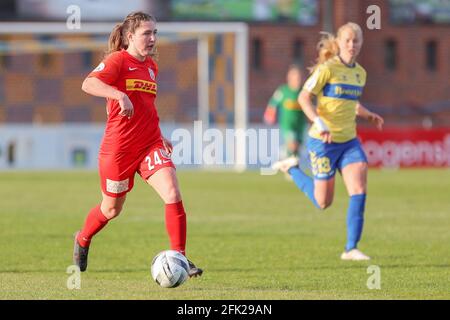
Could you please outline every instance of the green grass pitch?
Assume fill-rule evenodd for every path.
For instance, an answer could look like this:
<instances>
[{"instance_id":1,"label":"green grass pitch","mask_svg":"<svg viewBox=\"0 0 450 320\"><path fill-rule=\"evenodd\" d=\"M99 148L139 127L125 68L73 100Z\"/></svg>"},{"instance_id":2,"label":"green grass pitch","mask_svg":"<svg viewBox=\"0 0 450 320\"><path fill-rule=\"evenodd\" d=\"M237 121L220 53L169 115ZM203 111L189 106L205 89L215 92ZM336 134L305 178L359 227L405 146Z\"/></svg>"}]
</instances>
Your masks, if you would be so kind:
<instances>
[{"instance_id":1,"label":"green grass pitch","mask_svg":"<svg viewBox=\"0 0 450 320\"><path fill-rule=\"evenodd\" d=\"M152 189L144 184L137 175L135 188L129 195L123 213L94 238L91 248L88 271L81 274L81 290L67 289L67 267L71 265L73 233L80 228L89 209L100 201L98 174L93 172L0 172L0 251L2 255L0 266L0 299L319 299L450 299L450 170L407 170L393 171L373 170L369 171L369 193L366 209L366 222L360 249L373 258L370 262L342 262L339 257L345 243L345 223L348 198L339 176L333 207L323 212L314 209L305 196L281 175L263 177L257 172L246 173L187 171L180 170L178 174L188 218L188 256L205 270L203 277L190 280L180 287L173 289L160 288L150 277L150 262L155 254L169 247L164 224L163 204ZM381 289L369 289L366 282L373 275L367 272L370 265L379 266Z\"/></svg>"}]
</instances>

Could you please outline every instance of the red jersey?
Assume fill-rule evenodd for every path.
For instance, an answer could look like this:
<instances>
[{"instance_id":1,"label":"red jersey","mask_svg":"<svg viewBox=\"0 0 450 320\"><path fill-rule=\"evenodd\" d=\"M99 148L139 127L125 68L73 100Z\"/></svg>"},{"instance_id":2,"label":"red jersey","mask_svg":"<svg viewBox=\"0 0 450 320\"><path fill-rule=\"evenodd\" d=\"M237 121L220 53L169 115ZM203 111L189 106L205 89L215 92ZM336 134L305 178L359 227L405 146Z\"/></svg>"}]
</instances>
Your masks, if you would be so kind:
<instances>
[{"instance_id":1,"label":"red jersey","mask_svg":"<svg viewBox=\"0 0 450 320\"><path fill-rule=\"evenodd\" d=\"M134 107L134 115L129 119L128 117L119 115L120 109L118 101L113 99L107 99L107 109L108 117L105 132L100 149L100 154L123 153L139 153L149 148L161 139L161 134L159 126L159 118L156 110L155 103L157 88L156 79L158 71L156 63L148 56L145 61L140 61L123 49L107 56L87 77L97 77L103 82L123 92L128 96Z\"/></svg>"}]
</instances>

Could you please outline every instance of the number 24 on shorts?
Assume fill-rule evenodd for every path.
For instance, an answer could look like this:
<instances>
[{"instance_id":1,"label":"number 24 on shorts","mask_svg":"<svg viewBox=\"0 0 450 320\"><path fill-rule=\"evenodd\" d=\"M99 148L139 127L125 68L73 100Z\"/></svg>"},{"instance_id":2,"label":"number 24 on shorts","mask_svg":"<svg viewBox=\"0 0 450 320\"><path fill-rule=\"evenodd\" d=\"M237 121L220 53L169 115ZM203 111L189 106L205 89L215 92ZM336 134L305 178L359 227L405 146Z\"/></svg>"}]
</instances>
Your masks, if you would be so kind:
<instances>
[{"instance_id":1,"label":"number 24 on shorts","mask_svg":"<svg viewBox=\"0 0 450 320\"><path fill-rule=\"evenodd\" d=\"M152 171L155 167L156 166L165 164L171 161L169 160L171 159L165 159L161 160L160 153L159 155L158 151L154 151L153 154L153 162L152 159L151 154L149 155L145 158L145 162L147 162L148 166L148 170Z\"/></svg>"}]
</instances>

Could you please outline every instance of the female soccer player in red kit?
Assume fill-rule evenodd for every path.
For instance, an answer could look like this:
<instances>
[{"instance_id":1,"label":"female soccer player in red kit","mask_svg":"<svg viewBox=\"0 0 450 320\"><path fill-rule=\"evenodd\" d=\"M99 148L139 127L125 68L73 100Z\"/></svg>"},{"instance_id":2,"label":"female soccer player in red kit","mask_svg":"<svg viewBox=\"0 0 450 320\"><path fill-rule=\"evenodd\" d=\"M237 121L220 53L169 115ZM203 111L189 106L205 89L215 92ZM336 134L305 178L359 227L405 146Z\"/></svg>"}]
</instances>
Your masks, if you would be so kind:
<instances>
[{"instance_id":1,"label":"female soccer player in red kit","mask_svg":"<svg viewBox=\"0 0 450 320\"><path fill-rule=\"evenodd\" d=\"M107 99L107 123L99 154L99 170L103 198L100 204L91 209L86 219L83 229L76 233L73 258L75 264L79 266L81 271L86 271L89 247L92 237L97 233L112 219L118 216L122 209L128 192L133 188L134 176L136 172L151 186L153 187L165 203L166 228L170 239L171 249L185 254L186 236L186 215L184 210L174 166L170 157L172 146L170 142L162 136L159 126L159 119L154 103L156 99L158 67L153 59L157 32L155 18L139 11L128 15L125 20L114 28L109 39L109 54L98 67L91 72L82 84L82 90L89 94ZM202 270L189 261L189 276L198 276L202 274Z\"/></svg>"}]
</instances>

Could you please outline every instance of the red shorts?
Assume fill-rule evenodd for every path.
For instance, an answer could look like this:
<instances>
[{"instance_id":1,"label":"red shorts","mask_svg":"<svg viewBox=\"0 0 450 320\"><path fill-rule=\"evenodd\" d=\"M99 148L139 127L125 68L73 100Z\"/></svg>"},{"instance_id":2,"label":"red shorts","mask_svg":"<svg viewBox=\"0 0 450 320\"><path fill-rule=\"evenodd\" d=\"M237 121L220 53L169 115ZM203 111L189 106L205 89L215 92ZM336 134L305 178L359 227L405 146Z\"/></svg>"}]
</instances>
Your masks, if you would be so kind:
<instances>
[{"instance_id":1,"label":"red shorts","mask_svg":"<svg viewBox=\"0 0 450 320\"><path fill-rule=\"evenodd\" d=\"M167 152L166 152L162 142L158 142L148 150L140 154L128 153L104 154L100 153L99 158L99 169L102 191L108 196L116 198L123 196L133 188L134 184L134 177L136 172L145 180L162 168L169 167L176 168Z\"/></svg>"}]
</instances>

